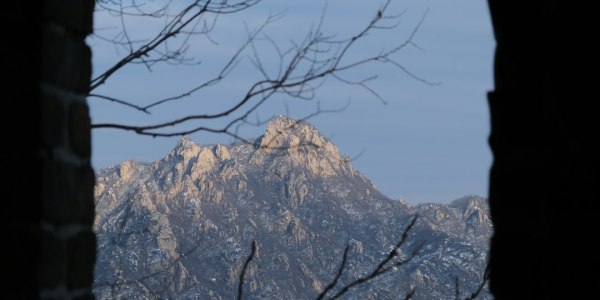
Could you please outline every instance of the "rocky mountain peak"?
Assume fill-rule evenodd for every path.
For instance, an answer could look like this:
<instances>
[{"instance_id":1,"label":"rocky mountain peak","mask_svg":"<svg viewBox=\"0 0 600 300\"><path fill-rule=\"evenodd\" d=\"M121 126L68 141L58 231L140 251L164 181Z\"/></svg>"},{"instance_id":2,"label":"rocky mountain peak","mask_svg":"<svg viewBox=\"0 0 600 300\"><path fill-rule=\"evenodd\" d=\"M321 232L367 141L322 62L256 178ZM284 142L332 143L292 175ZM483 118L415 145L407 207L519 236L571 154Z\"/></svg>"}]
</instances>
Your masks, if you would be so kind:
<instances>
[{"instance_id":1,"label":"rocky mountain peak","mask_svg":"<svg viewBox=\"0 0 600 300\"><path fill-rule=\"evenodd\" d=\"M287 130L285 129L295 128L310 127L311 129L316 130L312 125L301 120L299 120L283 115L277 115L270 120L267 127L267 130L272 129Z\"/></svg>"},{"instance_id":2,"label":"rocky mountain peak","mask_svg":"<svg viewBox=\"0 0 600 300\"><path fill-rule=\"evenodd\" d=\"M261 154L256 155L253 159L254 164L261 164L272 158L274 154L285 157L283 167L301 167L309 170L311 174L326 177L332 176L341 172L353 172L347 158L341 155L339 149L331 141L326 138L313 126L301 120L294 119L281 115L274 118L270 121L264 134L260 139L259 147Z\"/></svg>"},{"instance_id":3,"label":"rocky mountain peak","mask_svg":"<svg viewBox=\"0 0 600 300\"><path fill-rule=\"evenodd\" d=\"M94 291L97 299L234 299L238 277L247 257L250 245L255 241L260 250L248 266L245 287L248 299L315 299L336 274L345 247L350 246L347 264L340 285L369 273L399 241L413 216L419 216L406 243L399 252L402 259L419 249L418 255L371 284L354 289L348 299L394 298L415 289L414 299L448 299L456 297L457 278L464 294L475 290L482 279L487 261L487 246L492 230L485 198L471 196L465 197L450 204L427 204L412 206L405 202L392 200L378 192L369 180L352 168L349 160L339 154L338 148L309 124L279 115L270 122L263 136L254 143L239 143L228 145L200 145L185 137L181 138L174 149L163 159L150 163L128 161L100 171L97 175L95 228L98 244ZM482 299L491 299L484 289Z\"/></svg>"},{"instance_id":4,"label":"rocky mountain peak","mask_svg":"<svg viewBox=\"0 0 600 300\"><path fill-rule=\"evenodd\" d=\"M189 161L192 157L196 157L199 153L201 149L200 145L196 143L186 136L182 136L173 150L171 154L175 155L179 155L183 156L185 162Z\"/></svg>"},{"instance_id":5,"label":"rocky mountain peak","mask_svg":"<svg viewBox=\"0 0 600 300\"><path fill-rule=\"evenodd\" d=\"M306 145L311 145L319 147L323 145L326 140L319 132L318 130L311 125L301 120L293 119L283 115L279 115L270 121L260 143L261 148L269 149L295 147Z\"/></svg>"},{"instance_id":6,"label":"rocky mountain peak","mask_svg":"<svg viewBox=\"0 0 600 300\"><path fill-rule=\"evenodd\" d=\"M198 144L191 140L189 137L185 136L181 136L178 142L176 147L182 149L188 149L198 145Z\"/></svg>"}]
</instances>

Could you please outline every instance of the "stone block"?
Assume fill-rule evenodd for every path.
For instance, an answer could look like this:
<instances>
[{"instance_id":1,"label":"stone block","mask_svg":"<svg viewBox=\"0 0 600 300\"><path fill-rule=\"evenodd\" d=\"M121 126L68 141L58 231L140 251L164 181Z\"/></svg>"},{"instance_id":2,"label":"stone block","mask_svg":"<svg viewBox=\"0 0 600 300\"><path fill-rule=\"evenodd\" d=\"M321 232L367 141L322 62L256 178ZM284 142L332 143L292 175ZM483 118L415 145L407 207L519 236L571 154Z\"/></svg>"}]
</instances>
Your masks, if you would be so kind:
<instances>
[{"instance_id":1,"label":"stone block","mask_svg":"<svg viewBox=\"0 0 600 300\"><path fill-rule=\"evenodd\" d=\"M70 290L84 288L92 285L95 260L96 246L96 236L90 229L88 232L83 232L70 238L67 243L68 246L67 251L68 255L67 260L68 269L67 274L67 288Z\"/></svg>"},{"instance_id":2,"label":"stone block","mask_svg":"<svg viewBox=\"0 0 600 300\"><path fill-rule=\"evenodd\" d=\"M86 35L92 32L93 26L93 15L95 0L44 0L43 14L46 19L83 35Z\"/></svg>"},{"instance_id":3,"label":"stone block","mask_svg":"<svg viewBox=\"0 0 600 300\"><path fill-rule=\"evenodd\" d=\"M42 79L46 82L84 95L88 94L91 74L91 53L89 48L85 43L84 38L71 35L64 31L52 26L46 26L43 31L42 58Z\"/></svg>"},{"instance_id":4,"label":"stone block","mask_svg":"<svg viewBox=\"0 0 600 300\"><path fill-rule=\"evenodd\" d=\"M65 116L63 100L55 95L42 94L42 113L41 117L42 121L41 127L43 145L48 148L56 147L56 146L64 144L64 135L66 123L65 122Z\"/></svg>"},{"instance_id":5,"label":"stone block","mask_svg":"<svg viewBox=\"0 0 600 300\"><path fill-rule=\"evenodd\" d=\"M93 187L95 183L95 176L91 167L87 166L81 167L66 165L56 162L47 162L44 167L42 206L42 218L47 221L56 224L62 224L79 223L91 226L94 218L94 210Z\"/></svg>"},{"instance_id":6,"label":"stone block","mask_svg":"<svg viewBox=\"0 0 600 300\"><path fill-rule=\"evenodd\" d=\"M41 289L51 289L60 285L64 284L67 272L66 255L67 248L65 241L57 237L52 232L42 231L41 238L41 247L39 264L38 281Z\"/></svg>"},{"instance_id":7,"label":"stone block","mask_svg":"<svg viewBox=\"0 0 600 300\"><path fill-rule=\"evenodd\" d=\"M89 111L88 107L85 103L75 102L69 106L68 121L68 125L70 145L74 152L86 158L90 156L91 152L91 133Z\"/></svg>"}]
</instances>

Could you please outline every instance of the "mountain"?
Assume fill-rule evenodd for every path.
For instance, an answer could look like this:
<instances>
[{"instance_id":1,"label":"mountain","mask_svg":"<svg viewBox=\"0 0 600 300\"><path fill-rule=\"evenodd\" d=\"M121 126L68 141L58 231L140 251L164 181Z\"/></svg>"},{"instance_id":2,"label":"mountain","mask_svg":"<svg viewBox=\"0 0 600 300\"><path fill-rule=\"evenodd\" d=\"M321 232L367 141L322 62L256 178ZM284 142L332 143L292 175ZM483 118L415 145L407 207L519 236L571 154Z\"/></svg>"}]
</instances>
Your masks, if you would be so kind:
<instances>
[{"instance_id":1,"label":"mountain","mask_svg":"<svg viewBox=\"0 0 600 300\"><path fill-rule=\"evenodd\" d=\"M255 240L258 250L245 272L244 293L245 299L314 299L336 277L345 249L349 244L348 258L338 284L328 296L332 296L342 286L373 271L401 239L413 217L418 217L393 261L408 260L403 264L367 283L351 289L343 299L397 299L414 289L413 299L454 299L457 288L462 298L475 291L482 281L487 257L488 242L492 229L486 199L476 196L465 197L448 204L426 204L411 206L402 201L390 199L379 192L370 181L353 168L348 157L341 155L337 147L309 124L280 116L271 121L263 136L252 141L230 145L200 145L184 137L166 157L153 163L127 162L100 171L97 175L95 228L98 244L94 291L97 299L235 299L240 272ZM485 288L478 299L492 299Z\"/></svg>"}]
</instances>

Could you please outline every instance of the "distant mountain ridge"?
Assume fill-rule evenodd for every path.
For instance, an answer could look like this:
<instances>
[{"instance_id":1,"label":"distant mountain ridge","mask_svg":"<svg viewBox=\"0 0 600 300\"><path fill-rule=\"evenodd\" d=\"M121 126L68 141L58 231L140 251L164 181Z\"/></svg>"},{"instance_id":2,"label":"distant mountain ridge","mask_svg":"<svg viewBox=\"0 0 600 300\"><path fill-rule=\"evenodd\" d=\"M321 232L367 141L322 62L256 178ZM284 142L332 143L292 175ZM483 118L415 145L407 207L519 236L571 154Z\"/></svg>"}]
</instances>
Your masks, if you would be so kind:
<instances>
[{"instance_id":1,"label":"distant mountain ridge","mask_svg":"<svg viewBox=\"0 0 600 300\"><path fill-rule=\"evenodd\" d=\"M474 291L482 280L487 258L488 241L492 231L486 199L478 196L468 196L447 204L425 204L414 206L388 198L379 192L370 181L353 168L349 159L340 153L337 147L309 124L281 116L271 120L263 135L250 143L202 146L184 137L166 157L153 163L125 162L97 173L95 229L98 237L98 254L95 275L95 294L98 299L129 298L148 299L232 299L236 295L238 278L252 241L256 240L259 251L247 270L244 291L247 299L314 299L335 276L345 247L352 246L340 286L372 271L400 239L407 225L416 213L419 217L398 257L405 258L420 246L419 254L405 265L349 292L344 299L396 299L415 289L414 299L454 299L457 285L462 298ZM485 289L479 299L492 299Z\"/></svg>"}]
</instances>

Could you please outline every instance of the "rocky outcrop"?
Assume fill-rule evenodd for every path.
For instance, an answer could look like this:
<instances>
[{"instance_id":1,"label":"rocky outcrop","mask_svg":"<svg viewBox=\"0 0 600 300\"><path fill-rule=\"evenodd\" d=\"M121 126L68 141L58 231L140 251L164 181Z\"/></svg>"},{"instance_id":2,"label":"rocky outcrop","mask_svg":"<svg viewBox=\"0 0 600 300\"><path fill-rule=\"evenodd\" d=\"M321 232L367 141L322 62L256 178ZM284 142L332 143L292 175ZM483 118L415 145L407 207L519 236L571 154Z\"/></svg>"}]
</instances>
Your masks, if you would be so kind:
<instances>
[{"instance_id":1,"label":"rocky outcrop","mask_svg":"<svg viewBox=\"0 0 600 300\"><path fill-rule=\"evenodd\" d=\"M254 240L260 251L247 269L244 291L247 299L313 299L336 275L345 247L349 246L348 260L340 285L367 274L384 258L401 237L412 216L418 214L419 218L398 256L406 259L417 248L421 249L418 255L407 264L366 285L353 289L347 299L379 299L396 298L415 288L414 299L437 299L454 298L457 277L461 296L474 290L482 279L487 257L487 242L492 231L485 199L473 195L448 204L426 204L413 207L402 201L389 199L377 191L371 182L354 169L334 145L311 125L279 116L271 121L264 135L255 141L231 145L200 145L184 137L164 159L151 163L128 162L100 171L95 193L97 213L95 227L99 242L95 292L98 299L128 298L171 299L232 299L236 291L239 274ZM485 291L482 300L490 297Z\"/></svg>"},{"instance_id":2,"label":"rocky outcrop","mask_svg":"<svg viewBox=\"0 0 600 300\"><path fill-rule=\"evenodd\" d=\"M324 177L328 177L351 171L351 167L349 163L349 159L340 155L338 148L330 141L324 137L311 125L302 121L295 120L282 116L278 116L270 122L264 135L260 138L259 147L262 151L256 152L252 162L255 164L263 164L267 161L270 161L273 154L286 158L280 161L285 165L280 164L272 166L271 171L275 174L281 174L286 172L277 169L289 167L299 167L307 169L311 175Z\"/></svg>"}]
</instances>

